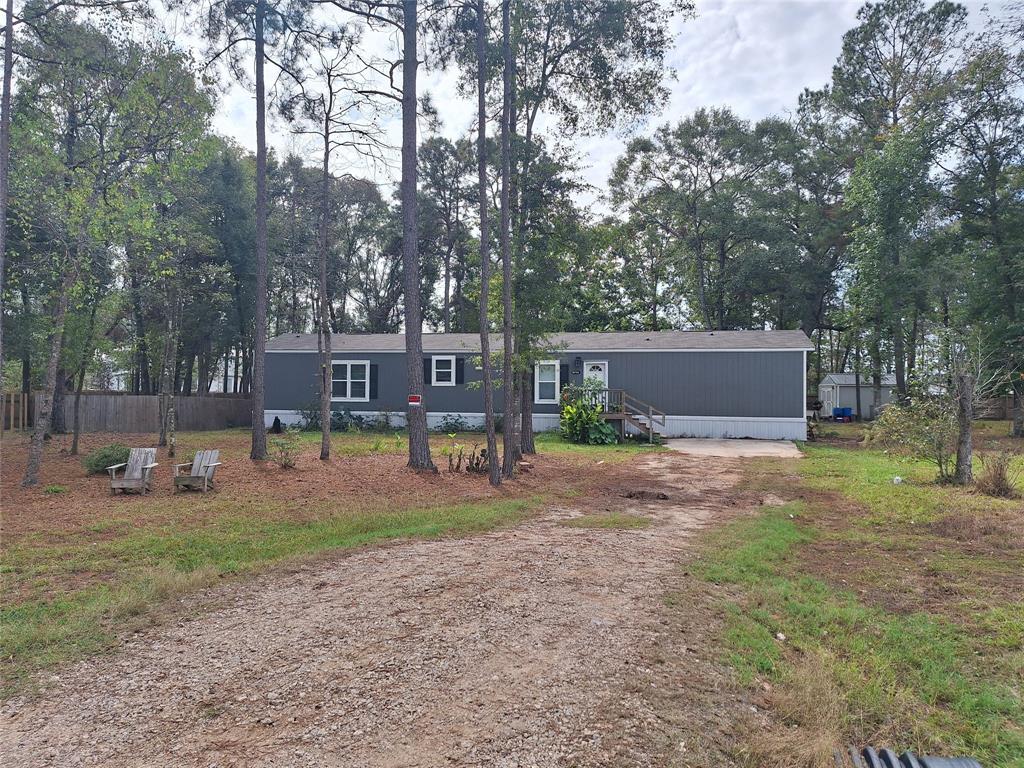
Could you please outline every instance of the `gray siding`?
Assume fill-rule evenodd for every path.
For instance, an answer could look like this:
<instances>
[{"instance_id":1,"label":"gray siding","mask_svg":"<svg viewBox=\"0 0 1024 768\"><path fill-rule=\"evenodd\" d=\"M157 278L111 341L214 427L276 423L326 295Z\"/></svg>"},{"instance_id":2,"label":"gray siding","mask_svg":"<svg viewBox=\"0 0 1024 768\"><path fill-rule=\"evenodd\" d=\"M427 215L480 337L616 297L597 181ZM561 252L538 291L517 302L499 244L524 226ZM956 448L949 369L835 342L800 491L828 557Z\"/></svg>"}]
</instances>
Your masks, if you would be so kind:
<instances>
[{"instance_id":1,"label":"gray siding","mask_svg":"<svg viewBox=\"0 0 1024 768\"><path fill-rule=\"evenodd\" d=\"M577 355L585 361L607 360L609 364L609 387L625 389L638 398L671 415L765 418L804 418L804 353L800 351L770 352L725 351L578 353L567 351L550 357L572 365ZM317 354L313 352L277 352L266 355L266 409L271 410L295 410L313 403L317 397ZM404 411L407 392L404 354L397 353L334 354L334 359L369 360L378 370L378 398L367 403L334 403L334 409ZM471 355L458 355L465 359L465 383L454 387L425 387L424 402L429 412L481 413L483 409L482 389L466 385L479 381L482 373L474 368ZM557 405L534 405L535 413L557 413ZM501 389L495 391L496 408L501 411ZM572 382L577 383L582 375L571 375Z\"/></svg>"}]
</instances>

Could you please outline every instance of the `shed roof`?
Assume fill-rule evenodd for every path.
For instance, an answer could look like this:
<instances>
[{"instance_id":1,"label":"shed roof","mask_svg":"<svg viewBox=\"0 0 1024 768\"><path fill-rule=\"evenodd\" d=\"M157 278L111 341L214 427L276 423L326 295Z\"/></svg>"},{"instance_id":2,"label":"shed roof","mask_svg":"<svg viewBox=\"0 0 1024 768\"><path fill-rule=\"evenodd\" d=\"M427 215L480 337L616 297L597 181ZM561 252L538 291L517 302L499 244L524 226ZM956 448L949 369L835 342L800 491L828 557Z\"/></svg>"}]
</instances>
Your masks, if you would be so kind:
<instances>
[{"instance_id":1,"label":"shed roof","mask_svg":"<svg viewBox=\"0 0 1024 768\"><path fill-rule=\"evenodd\" d=\"M649 331L561 333L550 334L547 338L550 348L576 352L711 350L813 350L807 335L800 330L710 331L673 331ZM405 352L405 334L334 334L332 338L332 351L341 353L358 352ZM480 335L458 333L423 333L423 352L453 352L480 353ZM266 347L268 352L317 351L317 334L284 334L269 340ZM501 337L493 333L491 342L492 350L500 347Z\"/></svg>"},{"instance_id":2,"label":"shed roof","mask_svg":"<svg viewBox=\"0 0 1024 768\"><path fill-rule=\"evenodd\" d=\"M844 386L856 386L855 373L828 373L822 379L821 384L826 384ZM895 387L896 383L895 377L892 373L882 376L882 386L887 387ZM871 379L870 374L861 374L861 384L864 388L871 386Z\"/></svg>"}]
</instances>

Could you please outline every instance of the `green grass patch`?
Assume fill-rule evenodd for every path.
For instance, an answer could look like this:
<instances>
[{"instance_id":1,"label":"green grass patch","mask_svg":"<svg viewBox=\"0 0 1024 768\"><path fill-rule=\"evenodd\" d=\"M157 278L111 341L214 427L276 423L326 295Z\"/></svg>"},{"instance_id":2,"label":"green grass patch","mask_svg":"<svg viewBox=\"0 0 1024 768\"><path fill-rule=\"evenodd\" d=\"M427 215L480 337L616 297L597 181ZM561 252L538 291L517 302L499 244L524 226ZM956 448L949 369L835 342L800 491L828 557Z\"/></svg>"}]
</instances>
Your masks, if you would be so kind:
<instances>
[{"instance_id":1,"label":"green grass patch","mask_svg":"<svg viewBox=\"0 0 1024 768\"><path fill-rule=\"evenodd\" d=\"M582 515L561 521L559 525L576 528L605 529L635 529L646 528L652 524L652 519L644 516L617 512L599 513Z\"/></svg>"},{"instance_id":2,"label":"green grass patch","mask_svg":"<svg viewBox=\"0 0 1024 768\"><path fill-rule=\"evenodd\" d=\"M4 569L26 581L47 573L111 573L112 579L46 600L29 600L0 610L0 622L4 629L0 643L7 685L16 687L34 670L109 647L115 634L139 619L164 598L203 586L224 575L241 573L290 558L402 538L428 538L481 531L517 522L542 500L534 498L384 512L367 511L308 522L231 518L222 518L200 529L167 527L132 531L112 541L50 547L14 547L7 555Z\"/></svg>"},{"instance_id":3,"label":"green grass patch","mask_svg":"<svg viewBox=\"0 0 1024 768\"><path fill-rule=\"evenodd\" d=\"M840 704L828 729L853 743L875 743L936 753L972 755L992 768L1024 767L1024 703L1021 691L1024 666L1024 608L1020 602L980 606L964 626L954 614L919 611L903 615L863 601L855 588L837 588L845 540L861 545L865 536L877 539L878 569L902 568L898 545L888 554L880 537L859 525L883 526L888 533L920 538L918 523L960 506L966 492L929 483L922 467L907 467L878 452L810 445L801 467L807 487L838 491L860 505L845 534L815 527L821 510L815 501L765 509L706 535L706 552L693 568L694 574L717 586L725 617L723 656L746 685L760 678L772 681L785 701L803 700L804 722L791 706L785 714L793 740L823 728L812 699L821 691L800 691L800 670L808 658L821 665L815 685L826 685ZM956 569L964 579L979 573L998 573L1006 564L939 550L927 565L912 563L925 575ZM838 566L830 577L815 571L801 553L825 536ZM971 502L977 509L999 507L1000 501L979 497ZM897 471L912 482L894 487L890 479Z\"/></svg>"},{"instance_id":4,"label":"green grass patch","mask_svg":"<svg viewBox=\"0 0 1024 768\"><path fill-rule=\"evenodd\" d=\"M816 490L836 492L865 506L870 514L857 518L859 522L869 524L913 524L931 522L953 511L980 512L1020 510L1020 499L993 499L972 491L953 486L936 484L934 467L922 462L898 460L879 451L859 449L853 450L838 447L808 443L805 447L805 457L800 466L805 485ZM894 484L897 477L903 481Z\"/></svg>"},{"instance_id":5,"label":"green grass patch","mask_svg":"<svg viewBox=\"0 0 1024 768\"><path fill-rule=\"evenodd\" d=\"M536 433L535 440L538 453L548 452L574 455L612 462L625 461L636 455L652 451L664 450L662 445L630 441L619 444L603 445L587 445L568 442L557 432Z\"/></svg>"}]
</instances>

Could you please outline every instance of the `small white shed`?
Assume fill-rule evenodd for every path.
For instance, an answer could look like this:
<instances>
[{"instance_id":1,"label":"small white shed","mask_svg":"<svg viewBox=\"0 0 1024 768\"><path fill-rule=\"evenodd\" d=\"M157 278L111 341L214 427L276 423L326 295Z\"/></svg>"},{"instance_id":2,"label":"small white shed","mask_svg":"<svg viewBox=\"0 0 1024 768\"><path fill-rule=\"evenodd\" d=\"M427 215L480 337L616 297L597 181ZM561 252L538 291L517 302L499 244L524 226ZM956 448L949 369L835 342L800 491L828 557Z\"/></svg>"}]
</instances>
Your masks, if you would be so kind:
<instances>
[{"instance_id":1,"label":"small white shed","mask_svg":"<svg viewBox=\"0 0 1024 768\"><path fill-rule=\"evenodd\" d=\"M818 387L818 398L823 405L822 410L822 417L830 417L834 408L851 408L854 416L858 416L856 392L856 376L852 373L828 373L823 378ZM861 393L861 404L865 417L873 418L874 390L870 375L862 375L860 379ZM883 375L882 383L880 405L889 403L896 384L894 375Z\"/></svg>"}]
</instances>

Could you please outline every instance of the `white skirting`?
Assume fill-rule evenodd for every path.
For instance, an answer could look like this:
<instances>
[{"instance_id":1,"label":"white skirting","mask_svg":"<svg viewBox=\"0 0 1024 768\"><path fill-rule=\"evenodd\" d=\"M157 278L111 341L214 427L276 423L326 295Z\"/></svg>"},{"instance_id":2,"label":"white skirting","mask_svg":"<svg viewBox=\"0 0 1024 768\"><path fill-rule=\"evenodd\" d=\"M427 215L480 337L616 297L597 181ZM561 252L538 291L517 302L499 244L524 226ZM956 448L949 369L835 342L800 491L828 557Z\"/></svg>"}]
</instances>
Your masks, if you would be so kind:
<instances>
[{"instance_id":1,"label":"white skirting","mask_svg":"<svg viewBox=\"0 0 1024 768\"><path fill-rule=\"evenodd\" d=\"M801 418L771 418L675 416L668 415L665 426L656 425L656 430L668 437L689 437L719 439L738 438L749 438L775 440L806 440L806 420Z\"/></svg>"},{"instance_id":2,"label":"white skirting","mask_svg":"<svg viewBox=\"0 0 1024 768\"><path fill-rule=\"evenodd\" d=\"M770 418L681 416L669 415L664 428L657 424L656 429L667 437L690 437L720 439L735 438L747 438L802 441L806 439L806 420L801 418ZM470 428L483 428L483 413L427 412L428 428L439 429L446 417L458 417ZM265 410L265 424L270 427L275 417L279 417L284 425L294 425L301 422L301 412L292 410ZM559 425L559 415L535 413L533 417L534 430L538 432L558 430ZM405 412L390 412L388 416L391 424L396 428L403 428L405 424ZM369 419L380 418L382 411L352 411L353 415Z\"/></svg>"}]
</instances>

